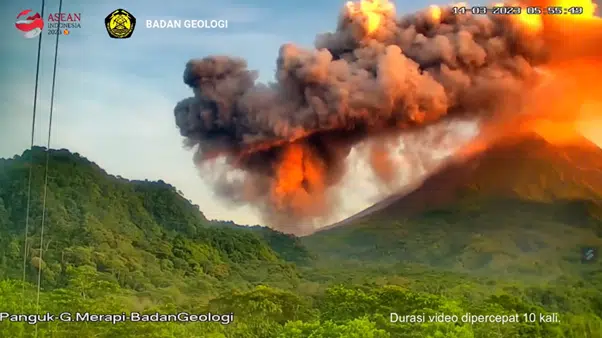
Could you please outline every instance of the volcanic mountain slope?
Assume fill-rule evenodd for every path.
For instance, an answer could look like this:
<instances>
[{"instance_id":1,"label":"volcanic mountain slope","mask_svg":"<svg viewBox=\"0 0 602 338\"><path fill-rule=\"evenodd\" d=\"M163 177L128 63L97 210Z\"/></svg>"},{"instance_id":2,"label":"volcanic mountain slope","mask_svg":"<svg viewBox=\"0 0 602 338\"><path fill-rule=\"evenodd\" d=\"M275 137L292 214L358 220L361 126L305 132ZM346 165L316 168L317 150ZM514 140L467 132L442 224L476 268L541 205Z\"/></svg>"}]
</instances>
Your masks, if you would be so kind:
<instances>
[{"instance_id":1,"label":"volcanic mountain slope","mask_svg":"<svg viewBox=\"0 0 602 338\"><path fill-rule=\"evenodd\" d=\"M544 271L548 274L566 269L569 264L579 262L580 247L590 245L599 247L602 241L602 150L585 139L566 145L551 144L536 135L527 136L502 142L464 160L448 165L427 180L414 191L404 196L394 196L346 220L329 227L304 239L305 244L322 256L383 263L399 261L470 271L535 273L540 274Z\"/></svg>"}]
</instances>

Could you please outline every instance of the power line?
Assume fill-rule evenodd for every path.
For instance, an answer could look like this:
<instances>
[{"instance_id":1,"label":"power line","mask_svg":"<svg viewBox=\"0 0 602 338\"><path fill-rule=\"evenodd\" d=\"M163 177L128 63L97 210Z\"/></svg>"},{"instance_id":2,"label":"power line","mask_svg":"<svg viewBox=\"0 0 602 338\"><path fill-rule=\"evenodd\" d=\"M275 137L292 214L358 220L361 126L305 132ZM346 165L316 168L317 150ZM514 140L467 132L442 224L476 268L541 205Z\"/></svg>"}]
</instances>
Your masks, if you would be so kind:
<instances>
[{"instance_id":1,"label":"power line","mask_svg":"<svg viewBox=\"0 0 602 338\"><path fill-rule=\"evenodd\" d=\"M33 156L34 158L33 152L35 133L36 117L38 96L39 78L40 68L41 50L42 38L43 34L39 34L38 44L34 91L32 115L31 136L30 150L29 169L27 194L26 213L24 241L23 263L22 286L22 300L21 307L23 313L24 307L25 293L26 271L28 251L28 240L29 224L31 200L31 189L34 161ZM42 0L41 5L41 17L44 18L45 0Z\"/></svg>"},{"instance_id":2,"label":"power line","mask_svg":"<svg viewBox=\"0 0 602 338\"><path fill-rule=\"evenodd\" d=\"M57 30L55 45L52 80L50 106L48 133L46 152L45 174L44 181L43 196L42 215L40 235L39 261L38 266L37 286L36 307L39 313L40 294L43 259L43 253L44 231L46 216L46 208L49 172L50 148L51 143L52 127L54 108L54 104L56 81L56 75L58 59L58 53L62 7L63 1L59 0L59 4ZM36 321L35 330L35 337L38 337L38 324Z\"/></svg>"}]
</instances>

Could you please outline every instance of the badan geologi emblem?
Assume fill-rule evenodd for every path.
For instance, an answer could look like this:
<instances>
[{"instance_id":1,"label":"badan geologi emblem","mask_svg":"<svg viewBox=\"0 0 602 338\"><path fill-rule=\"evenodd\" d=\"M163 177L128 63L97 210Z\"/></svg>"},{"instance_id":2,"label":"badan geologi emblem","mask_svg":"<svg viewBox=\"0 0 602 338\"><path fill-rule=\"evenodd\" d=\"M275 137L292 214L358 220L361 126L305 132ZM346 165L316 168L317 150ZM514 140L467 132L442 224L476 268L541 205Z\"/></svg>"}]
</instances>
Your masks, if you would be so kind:
<instances>
[{"instance_id":1,"label":"badan geologi emblem","mask_svg":"<svg viewBox=\"0 0 602 338\"><path fill-rule=\"evenodd\" d=\"M132 14L127 11L123 9L118 9L109 14L105 19L105 25L107 32L111 38L118 39L126 39L131 37L134 31L136 23L136 18Z\"/></svg>"}]
</instances>

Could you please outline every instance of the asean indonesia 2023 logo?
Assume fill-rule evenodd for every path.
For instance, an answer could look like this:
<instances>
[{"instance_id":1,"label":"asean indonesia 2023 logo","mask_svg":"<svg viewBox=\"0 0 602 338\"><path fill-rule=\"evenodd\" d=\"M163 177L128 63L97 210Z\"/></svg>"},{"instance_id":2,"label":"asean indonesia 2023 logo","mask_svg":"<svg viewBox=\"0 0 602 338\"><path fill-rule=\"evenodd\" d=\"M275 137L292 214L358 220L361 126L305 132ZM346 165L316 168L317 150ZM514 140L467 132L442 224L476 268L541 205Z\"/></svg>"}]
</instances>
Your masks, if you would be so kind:
<instances>
[{"instance_id":1,"label":"asean indonesia 2023 logo","mask_svg":"<svg viewBox=\"0 0 602 338\"><path fill-rule=\"evenodd\" d=\"M40 35L44 29L45 25L48 35L69 35L72 30L81 28L81 13L65 13L67 12L50 13L45 21L38 13L32 12L31 8L22 11L17 15L17 19L15 25L18 30L22 32L25 38L34 38Z\"/></svg>"},{"instance_id":2,"label":"asean indonesia 2023 logo","mask_svg":"<svg viewBox=\"0 0 602 338\"><path fill-rule=\"evenodd\" d=\"M34 38L38 36L42 31L44 27L44 22L39 13L32 13L32 9L27 9L29 10L24 10L17 15L17 19L15 25L18 30L22 32L25 38Z\"/></svg>"}]
</instances>

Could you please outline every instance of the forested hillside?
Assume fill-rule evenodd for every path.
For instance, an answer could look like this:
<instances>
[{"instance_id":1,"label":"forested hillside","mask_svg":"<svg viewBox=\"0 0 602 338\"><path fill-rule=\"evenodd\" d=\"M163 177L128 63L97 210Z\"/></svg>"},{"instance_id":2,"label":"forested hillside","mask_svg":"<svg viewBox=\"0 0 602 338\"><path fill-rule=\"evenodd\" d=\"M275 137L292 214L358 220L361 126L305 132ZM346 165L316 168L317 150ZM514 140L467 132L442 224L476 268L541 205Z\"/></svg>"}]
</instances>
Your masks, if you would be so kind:
<instances>
[{"instance_id":1,"label":"forested hillside","mask_svg":"<svg viewBox=\"0 0 602 338\"><path fill-rule=\"evenodd\" d=\"M417 253L412 261L395 252L395 259L384 259L387 250L369 251L365 243L391 248L391 243L404 237L397 232L379 237L351 238L335 233L322 244L347 242L358 247L357 257L334 257L332 248L320 247L317 241L304 240L260 227L241 227L232 223L210 221L175 188L164 182L139 182L111 176L83 157L65 150L50 151L47 195L43 200L46 158L46 149L36 148L12 159L0 160L0 313L71 313L112 314L148 313L233 314L233 321L228 323L136 322L41 322L36 325L4 319L0 322L0 337L34 337L67 337L299 337L456 337L460 338L521 337L535 338L575 337L602 337L602 277L598 264L582 270L580 261L569 267L580 270L579 276L563 269L544 281L521 280L518 271L508 271L509 278L493 278L463 271L442 268L438 260L446 252L431 240L438 230L409 226L407 231L418 232L405 237L407 251L431 245L432 259ZM460 316L467 313L490 315L520 315L517 323L430 323L427 316L442 313ZM425 316L425 323L390 323L391 312L401 315ZM481 237L470 242L483 250L496 243L485 231ZM30 165L32 169L30 219L26 222L28 181ZM558 313L561 322L545 323L538 320L540 314ZM444 214L431 213L427 223L438 224L449 221ZM523 267L535 275L543 270L535 264ZM476 226L480 219L476 217L469 226ZM536 314L537 320L530 321L529 313ZM40 291L36 280L41 270ZM314 245L310 251L303 243ZM44 224L43 242L40 236Z\"/></svg>"},{"instance_id":2,"label":"forested hillside","mask_svg":"<svg viewBox=\"0 0 602 338\"><path fill-rule=\"evenodd\" d=\"M234 281L249 271L260 272L237 264L242 262L268 267L274 271L264 276L289 285L295 280L294 268L283 260L278 253L258 234L221 227L211 227L199 209L179 194L175 188L163 182L147 182L131 181L107 175L102 169L82 157L64 150L54 151L50 162L43 245L40 251L40 233L42 223L43 189L45 154L43 149L37 148L2 164L0 202L2 231L8 235L2 237L2 272L4 276L20 276L22 269L22 252L27 204L27 181L29 170L27 159L33 156L34 160L27 254L28 275L34 276L38 265L44 265L44 286L49 287L64 286L64 268L68 266L93 266L105 277L135 290L146 290L166 287L189 280L203 284L218 280ZM289 237L281 234L280 240L289 241Z\"/></svg>"}]
</instances>

